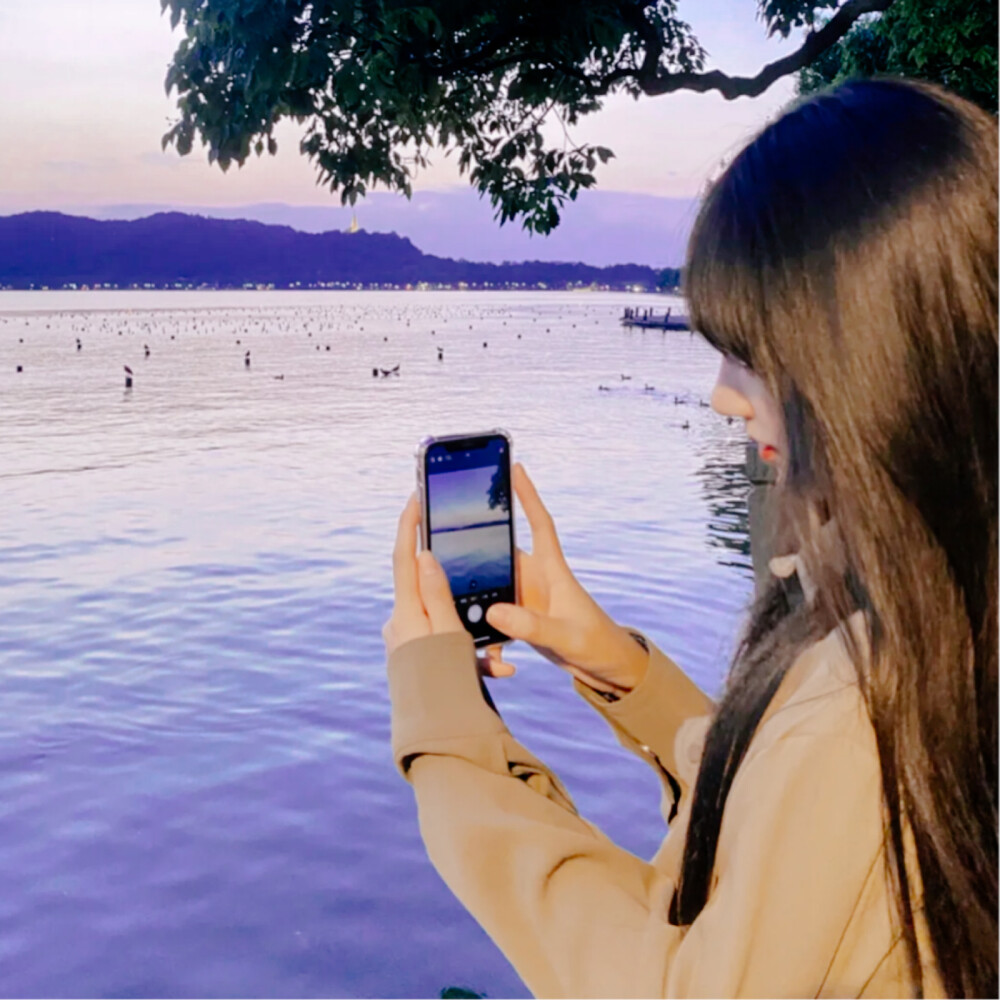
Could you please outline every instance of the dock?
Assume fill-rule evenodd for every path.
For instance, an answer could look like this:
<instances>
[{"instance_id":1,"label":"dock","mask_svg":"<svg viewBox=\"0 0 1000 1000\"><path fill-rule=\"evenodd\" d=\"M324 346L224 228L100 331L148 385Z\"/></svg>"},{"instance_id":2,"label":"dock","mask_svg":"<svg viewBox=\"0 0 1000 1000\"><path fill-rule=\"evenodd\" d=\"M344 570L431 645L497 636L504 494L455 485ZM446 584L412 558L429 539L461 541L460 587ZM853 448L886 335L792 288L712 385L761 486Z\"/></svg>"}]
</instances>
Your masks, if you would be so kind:
<instances>
[{"instance_id":1,"label":"dock","mask_svg":"<svg viewBox=\"0 0 1000 1000\"><path fill-rule=\"evenodd\" d=\"M657 314L650 310L626 309L620 320L622 326L628 328L632 327L678 331L686 331L690 329L690 322L687 316L668 308L664 314Z\"/></svg>"}]
</instances>

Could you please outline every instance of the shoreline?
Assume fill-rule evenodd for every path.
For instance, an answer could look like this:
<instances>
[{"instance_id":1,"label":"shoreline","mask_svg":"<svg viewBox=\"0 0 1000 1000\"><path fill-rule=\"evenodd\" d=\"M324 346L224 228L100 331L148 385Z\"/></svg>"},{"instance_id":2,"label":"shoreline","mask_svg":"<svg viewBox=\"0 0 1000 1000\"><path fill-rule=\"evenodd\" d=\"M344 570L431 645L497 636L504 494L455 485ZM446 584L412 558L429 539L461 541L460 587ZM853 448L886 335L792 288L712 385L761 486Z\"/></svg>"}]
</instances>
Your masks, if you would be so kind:
<instances>
[{"instance_id":1,"label":"shoreline","mask_svg":"<svg viewBox=\"0 0 1000 1000\"><path fill-rule=\"evenodd\" d=\"M168 313L190 310L195 312L272 309L322 309L342 302L280 302L263 300L259 302L190 302L174 304L144 304L134 301L141 295L161 296L168 295L208 297L217 295L236 296L331 296L389 294L409 297L413 293L450 293L466 295L540 295L573 297L579 302L581 293L620 297L638 298L654 296L658 299L682 298L680 292L663 290L637 292L625 289L584 288L567 289L515 288L420 289L386 288L338 289L246 289L241 288L163 289L31 289L0 289L0 317L35 317L73 314L128 313ZM5 308L4 300L4 296L51 296L96 297L89 302L78 300L71 304L51 304L39 302L40 309L24 304ZM117 305L97 301L97 296L128 296L130 301Z\"/></svg>"}]
</instances>

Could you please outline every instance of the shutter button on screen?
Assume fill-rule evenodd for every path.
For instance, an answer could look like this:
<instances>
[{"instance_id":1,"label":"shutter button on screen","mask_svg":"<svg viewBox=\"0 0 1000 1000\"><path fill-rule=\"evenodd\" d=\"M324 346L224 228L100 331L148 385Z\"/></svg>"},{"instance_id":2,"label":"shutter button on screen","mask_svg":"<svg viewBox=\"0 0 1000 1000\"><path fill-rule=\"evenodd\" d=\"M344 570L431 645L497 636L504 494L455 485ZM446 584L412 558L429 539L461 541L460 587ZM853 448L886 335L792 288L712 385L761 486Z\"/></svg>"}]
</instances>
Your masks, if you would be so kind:
<instances>
[{"instance_id":1,"label":"shutter button on screen","mask_svg":"<svg viewBox=\"0 0 1000 1000\"><path fill-rule=\"evenodd\" d=\"M483 616L483 608L478 604L471 604L466 612L467 618L470 623L475 624L481 620Z\"/></svg>"}]
</instances>

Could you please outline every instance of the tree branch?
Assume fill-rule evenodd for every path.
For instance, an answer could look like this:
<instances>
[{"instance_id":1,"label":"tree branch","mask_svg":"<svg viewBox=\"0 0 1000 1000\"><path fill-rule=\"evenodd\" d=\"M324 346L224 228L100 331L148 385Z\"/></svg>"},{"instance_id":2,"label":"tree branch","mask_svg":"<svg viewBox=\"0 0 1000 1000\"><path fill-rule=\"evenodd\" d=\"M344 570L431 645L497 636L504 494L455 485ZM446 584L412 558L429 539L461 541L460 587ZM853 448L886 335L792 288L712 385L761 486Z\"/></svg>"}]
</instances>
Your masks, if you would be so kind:
<instances>
[{"instance_id":1,"label":"tree branch","mask_svg":"<svg viewBox=\"0 0 1000 1000\"><path fill-rule=\"evenodd\" d=\"M638 71L639 78L647 76L654 77L657 73L659 66L659 61L663 48L663 38L652 23L645 17L645 9L648 4L643 0L639 0L638 4L627 2L620 5L619 9L623 19L642 39L645 45L644 61Z\"/></svg>"},{"instance_id":2,"label":"tree branch","mask_svg":"<svg viewBox=\"0 0 1000 1000\"><path fill-rule=\"evenodd\" d=\"M754 97L762 93L779 78L803 68L847 33L858 18L865 14L887 10L895 0L848 0L827 24L817 31L810 31L801 47L790 55L765 66L755 77L730 77L720 71L701 73L682 72L648 77L640 73L636 79L644 93L652 97L685 89L697 92L719 91L727 101L743 96Z\"/></svg>"},{"instance_id":3,"label":"tree branch","mask_svg":"<svg viewBox=\"0 0 1000 1000\"><path fill-rule=\"evenodd\" d=\"M716 90L727 100L758 96L780 78L803 68L840 40L863 14L886 11L895 0L848 0L822 29L810 31L797 51L764 67L755 77L731 77L721 71L697 72L664 72L658 63L663 50L663 38L645 15L649 0L622 0L618 8L622 19L643 42L644 56L641 66L621 66L602 76L592 77L576 66L553 60L550 54L521 49L489 58L487 53L500 51L507 43L517 41L509 26L500 29L500 33L482 42L475 51L453 59L426 59L426 64L442 76L449 77L474 68L476 72L489 72L526 62L547 66L582 84L591 98L604 97L623 80L632 79L646 95L654 96L686 90L702 93Z\"/></svg>"}]
</instances>

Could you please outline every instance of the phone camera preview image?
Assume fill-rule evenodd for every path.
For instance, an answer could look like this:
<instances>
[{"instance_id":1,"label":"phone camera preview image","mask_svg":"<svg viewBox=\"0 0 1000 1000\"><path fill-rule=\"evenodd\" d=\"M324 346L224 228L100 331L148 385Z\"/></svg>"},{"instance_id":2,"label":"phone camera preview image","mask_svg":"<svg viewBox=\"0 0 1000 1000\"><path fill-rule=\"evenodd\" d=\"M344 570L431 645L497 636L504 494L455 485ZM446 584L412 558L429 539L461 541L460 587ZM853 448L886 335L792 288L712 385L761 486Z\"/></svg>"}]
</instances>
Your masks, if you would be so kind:
<instances>
[{"instance_id":1,"label":"phone camera preview image","mask_svg":"<svg viewBox=\"0 0 1000 1000\"><path fill-rule=\"evenodd\" d=\"M514 602L512 498L509 451L505 437L489 437L433 444L427 451L425 472L427 513L428 545L447 575L459 614L477 646L507 641L508 637L490 626L485 619L486 609L495 602Z\"/></svg>"}]
</instances>

